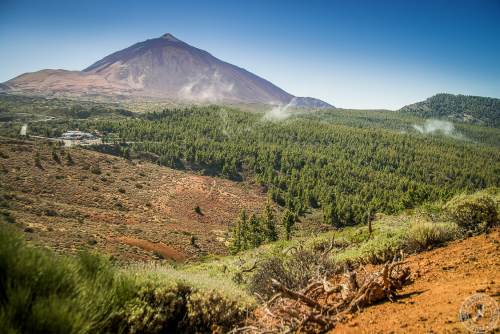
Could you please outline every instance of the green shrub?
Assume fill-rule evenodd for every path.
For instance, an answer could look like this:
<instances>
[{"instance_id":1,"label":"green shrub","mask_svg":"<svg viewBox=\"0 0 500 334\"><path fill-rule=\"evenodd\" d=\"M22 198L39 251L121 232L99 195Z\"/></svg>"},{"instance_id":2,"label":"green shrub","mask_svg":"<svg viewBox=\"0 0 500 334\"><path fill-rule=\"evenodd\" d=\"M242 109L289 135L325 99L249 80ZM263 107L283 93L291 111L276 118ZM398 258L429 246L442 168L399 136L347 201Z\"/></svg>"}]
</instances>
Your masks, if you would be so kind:
<instances>
[{"instance_id":1,"label":"green shrub","mask_svg":"<svg viewBox=\"0 0 500 334\"><path fill-rule=\"evenodd\" d=\"M37 152L34 158L34 164L37 168L42 169L43 169L43 167L41 163L41 158L39 153Z\"/></svg>"},{"instance_id":2,"label":"green shrub","mask_svg":"<svg viewBox=\"0 0 500 334\"><path fill-rule=\"evenodd\" d=\"M186 310L186 296L191 292L188 286L175 284L171 286L158 286L152 283L145 283L140 287L136 297L128 302L120 314L119 319L126 324L126 332L133 333L151 333L174 332L180 330L182 320Z\"/></svg>"},{"instance_id":3,"label":"green shrub","mask_svg":"<svg viewBox=\"0 0 500 334\"><path fill-rule=\"evenodd\" d=\"M102 172L99 165L97 164L90 166L90 172L97 175L100 175Z\"/></svg>"},{"instance_id":4,"label":"green shrub","mask_svg":"<svg viewBox=\"0 0 500 334\"><path fill-rule=\"evenodd\" d=\"M239 298L225 296L221 292L194 286L193 282L188 282L181 278L177 272L165 270L166 274L161 274L161 268L152 268L140 274L131 270L120 270L113 266L107 258L84 252L75 257L57 256L50 251L28 246L14 230L0 221L0 333L114 333L118 332L133 333L193 333L210 332L215 329L226 332L247 314L248 305Z\"/></svg>"},{"instance_id":5,"label":"green shrub","mask_svg":"<svg viewBox=\"0 0 500 334\"><path fill-rule=\"evenodd\" d=\"M493 197L485 192L481 192L470 195L460 195L455 197L443 207L453 221L457 222L458 226L467 231L471 231L475 233L482 232L497 224L499 220L497 207L498 205Z\"/></svg>"},{"instance_id":6,"label":"green shrub","mask_svg":"<svg viewBox=\"0 0 500 334\"><path fill-rule=\"evenodd\" d=\"M74 161L69 151L67 152L66 153L66 162L68 166L74 165Z\"/></svg>"},{"instance_id":7,"label":"green shrub","mask_svg":"<svg viewBox=\"0 0 500 334\"><path fill-rule=\"evenodd\" d=\"M406 243L405 250L412 252L417 251L422 251L455 239L459 236L458 226L454 223L439 223L427 221L417 221L412 223L407 233L405 243Z\"/></svg>"},{"instance_id":8,"label":"green shrub","mask_svg":"<svg viewBox=\"0 0 500 334\"><path fill-rule=\"evenodd\" d=\"M61 162L60 158L56 150L52 150L52 158L56 163L60 164Z\"/></svg>"},{"instance_id":9,"label":"green shrub","mask_svg":"<svg viewBox=\"0 0 500 334\"><path fill-rule=\"evenodd\" d=\"M247 314L248 309L240 304L236 300L226 297L215 291L202 291L198 290L189 295L187 306L187 321L186 326L189 331L199 333L205 333L209 332L216 333L226 333L236 324L242 321Z\"/></svg>"},{"instance_id":10,"label":"green shrub","mask_svg":"<svg viewBox=\"0 0 500 334\"><path fill-rule=\"evenodd\" d=\"M58 258L52 258L45 252L26 248L20 238L11 232L6 232L6 227L0 227L0 302L0 332L61 333L65 332L70 333L77 332L84 327L80 312L76 312L77 307L72 301L76 296L77 284L69 262Z\"/></svg>"}]
</instances>

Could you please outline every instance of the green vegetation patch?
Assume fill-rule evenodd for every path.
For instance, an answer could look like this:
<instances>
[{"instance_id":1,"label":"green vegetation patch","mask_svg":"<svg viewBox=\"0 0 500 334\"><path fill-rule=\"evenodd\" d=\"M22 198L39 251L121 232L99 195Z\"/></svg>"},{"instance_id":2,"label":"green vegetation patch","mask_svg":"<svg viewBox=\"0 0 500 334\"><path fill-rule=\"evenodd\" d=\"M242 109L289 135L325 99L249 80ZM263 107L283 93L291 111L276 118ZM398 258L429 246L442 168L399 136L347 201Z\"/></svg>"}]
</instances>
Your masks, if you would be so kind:
<instances>
[{"instance_id":1,"label":"green vegetation patch","mask_svg":"<svg viewBox=\"0 0 500 334\"><path fill-rule=\"evenodd\" d=\"M199 274L192 276L182 275L172 270L151 268L147 270L135 268L121 270L115 267L106 259L100 256L84 253L75 258L55 255L51 252L26 245L14 231L2 224L0 228L0 333L102 333L106 332L151 333L176 332L193 333L218 330L223 332L241 320L247 313L252 304L250 298L242 298L223 285L217 285L214 281L207 283L207 279Z\"/></svg>"}]
</instances>

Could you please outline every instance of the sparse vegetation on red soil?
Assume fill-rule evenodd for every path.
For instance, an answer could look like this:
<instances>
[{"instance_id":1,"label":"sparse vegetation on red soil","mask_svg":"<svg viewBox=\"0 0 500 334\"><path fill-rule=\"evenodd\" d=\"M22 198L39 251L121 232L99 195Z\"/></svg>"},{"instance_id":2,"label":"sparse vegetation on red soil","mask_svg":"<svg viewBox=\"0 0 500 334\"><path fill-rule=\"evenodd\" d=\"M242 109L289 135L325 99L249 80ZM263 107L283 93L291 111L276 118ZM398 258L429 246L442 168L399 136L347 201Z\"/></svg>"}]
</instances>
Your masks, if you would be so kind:
<instances>
[{"instance_id":1,"label":"sparse vegetation on red soil","mask_svg":"<svg viewBox=\"0 0 500 334\"><path fill-rule=\"evenodd\" d=\"M389 264L377 265L366 265L351 271L330 275L328 279L318 280L299 290L289 289L278 281L274 281L275 294L258 308L240 329L245 333L261 333L266 331L290 329L294 332L303 333L312 333L323 332L330 327L330 334L342 333L469 333L459 319L460 307L467 298L476 293L485 293L500 303L500 230L497 228L489 233L466 239L452 242L446 246L407 257L393 264L399 264L400 270L392 275L393 279L403 278L400 286L396 281L389 291L380 291L377 284L383 284L384 269ZM368 300L360 298L367 282L373 282ZM382 296L394 292L392 302ZM404 278L406 273L410 274L409 279ZM348 304L343 304L341 300L348 300Z\"/></svg>"},{"instance_id":2,"label":"sparse vegetation on red soil","mask_svg":"<svg viewBox=\"0 0 500 334\"><path fill-rule=\"evenodd\" d=\"M403 288L398 299L394 303L386 302L366 308L359 314L354 314L344 323L338 325L331 333L466 333L470 332L459 322L459 311L462 303L471 295L477 293L486 293L500 303L500 230L496 229L490 233L474 237L461 241L456 241L445 247L409 257L407 263L413 273L414 283Z\"/></svg>"},{"instance_id":3,"label":"sparse vegetation on red soil","mask_svg":"<svg viewBox=\"0 0 500 334\"><path fill-rule=\"evenodd\" d=\"M62 252L73 252L82 248L91 248L100 250L124 261L147 260L158 257L153 254L156 250L165 257L177 260L191 259L208 254L227 254L228 229L243 207L250 212L261 210L267 198L255 185L178 171L148 163L135 162L79 148L67 149L49 145L45 142L25 141L1 139L2 154L9 157L0 159L2 170L0 174L2 196L10 198L7 210L20 226L29 228L34 231L28 235L29 239ZM71 156L71 164L58 163L52 158L56 154L60 156ZM197 206L203 208L203 214L199 214L192 209ZM192 242L194 236L196 240L196 248Z\"/></svg>"}]
</instances>

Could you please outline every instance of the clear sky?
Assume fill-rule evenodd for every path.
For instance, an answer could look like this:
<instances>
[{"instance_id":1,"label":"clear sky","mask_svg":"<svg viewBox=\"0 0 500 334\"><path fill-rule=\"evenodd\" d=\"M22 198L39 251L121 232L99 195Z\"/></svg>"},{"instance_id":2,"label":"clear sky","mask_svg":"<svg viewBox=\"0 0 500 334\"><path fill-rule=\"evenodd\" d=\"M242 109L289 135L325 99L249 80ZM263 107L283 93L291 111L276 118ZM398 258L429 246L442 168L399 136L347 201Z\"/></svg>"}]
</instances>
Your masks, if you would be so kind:
<instances>
[{"instance_id":1,"label":"clear sky","mask_svg":"<svg viewBox=\"0 0 500 334\"><path fill-rule=\"evenodd\" d=\"M395 109L441 92L500 97L500 0L365 0L295 1L291 0L213 1L139 1L71 0L50 1L0 0L0 83L22 73L47 68L82 69L108 54L145 39L158 37L167 32L192 45L208 51L218 58L244 68L269 80L294 95L320 98L339 107Z\"/></svg>"}]
</instances>

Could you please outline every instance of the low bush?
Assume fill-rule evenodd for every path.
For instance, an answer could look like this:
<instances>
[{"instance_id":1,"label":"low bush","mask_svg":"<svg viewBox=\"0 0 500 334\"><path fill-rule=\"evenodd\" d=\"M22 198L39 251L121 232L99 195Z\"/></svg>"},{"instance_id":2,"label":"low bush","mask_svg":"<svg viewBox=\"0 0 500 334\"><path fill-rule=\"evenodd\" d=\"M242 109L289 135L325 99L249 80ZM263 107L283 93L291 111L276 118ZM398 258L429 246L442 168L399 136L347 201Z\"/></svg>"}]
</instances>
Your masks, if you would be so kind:
<instances>
[{"instance_id":1,"label":"low bush","mask_svg":"<svg viewBox=\"0 0 500 334\"><path fill-rule=\"evenodd\" d=\"M455 223L448 222L444 223L433 222L424 220L424 221L413 221L406 235L405 246L405 250L410 252L421 251L429 249L455 239L460 236L460 233L458 227Z\"/></svg>"},{"instance_id":2,"label":"low bush","mask_svg":"<svg viewBox=\"0 0 500 334\"><path fill-rule=\"evenodd\" d=\"M236 324L241 322L248 315L248 309L237 301L214 291L204 291L199 290L192 292L189 296L187 306L187 316L184 330L197 333L226 333Z\"/></svg>"},{"instance_id":3,"label":"low bush","mask_svg":"<svg viewBox=\"0 0 500 334\"><path fill-rule=\"evenodd\" d=\"M460 195L455 197L443 207L451 219L457 223L459 227L466 231L477 233L485 231L499 222L498 211L498 204L493 196L486 192L480 192L470 195Z\"/></svg>"},{"instance_id":4,"label":"low bush","mask_svg":"<svg viewBox=\"0 0 500 334\"><path fill-rule=\"evenodd\" d=\"M52 158L56 163L60 164L61 162L60 158L56 150L52 150Z\"/></svg>"},{"instance_id":5,"label":"low bush","mask_svg":"<svg viewBox=\"0 0 500 334\"><path fill-rule=\"evenodd\" d=\"M99 175L102 173L100 166L97 164L95 164L90 167L90 172L94 174Z\"/></svg>"},{"instance_id":6,"label":"low bush","mask_svg":"<svg viewBox=\"0 0 500 334\"><path fill-rule=\"evenodd\" d=\"M331 276L337 268L332 260L327 256L323 256L319 253L314 252L310 250L299 249L286 256L273 256L263 261L258 267L250 279L248 285L249 289L252 293L256 293L265 298L271 297L273 290L271 287L271 279L275 279L291 289L297 290L306 286L312 278L319 278Z\"/></svg>"}]
</instances>

